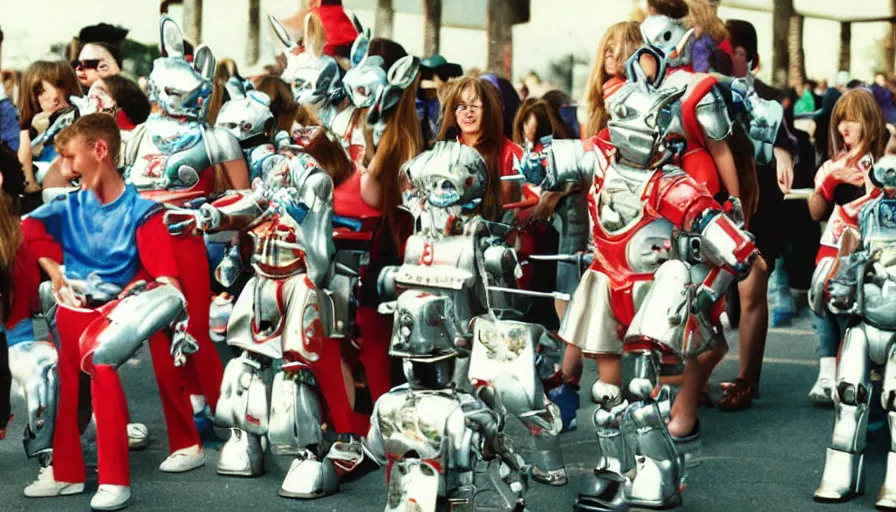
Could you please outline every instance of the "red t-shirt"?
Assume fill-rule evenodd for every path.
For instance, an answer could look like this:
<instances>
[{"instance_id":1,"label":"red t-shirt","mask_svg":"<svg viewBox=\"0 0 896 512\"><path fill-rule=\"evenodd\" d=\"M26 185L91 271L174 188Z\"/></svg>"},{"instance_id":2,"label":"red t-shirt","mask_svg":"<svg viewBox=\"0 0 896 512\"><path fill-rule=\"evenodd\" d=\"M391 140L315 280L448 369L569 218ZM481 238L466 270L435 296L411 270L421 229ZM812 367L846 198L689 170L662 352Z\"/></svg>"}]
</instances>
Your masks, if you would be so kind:
<instances>
[{"instance_id":1,"label":"red t-shirt","mask_svg":"<svg viewBox=\"0 0 896 512\"><path fill-rule=\"evenodd\" d=\"M323 24L326 35L326 44L324 48L324 53L331 56L335 55L335 48L341 46L348 46L352 45L358 35L356 28L345 12L343 6L339 5L322 5L313 9L312 12L316 13L320 18Z\"/></svg>"}]
</instances>

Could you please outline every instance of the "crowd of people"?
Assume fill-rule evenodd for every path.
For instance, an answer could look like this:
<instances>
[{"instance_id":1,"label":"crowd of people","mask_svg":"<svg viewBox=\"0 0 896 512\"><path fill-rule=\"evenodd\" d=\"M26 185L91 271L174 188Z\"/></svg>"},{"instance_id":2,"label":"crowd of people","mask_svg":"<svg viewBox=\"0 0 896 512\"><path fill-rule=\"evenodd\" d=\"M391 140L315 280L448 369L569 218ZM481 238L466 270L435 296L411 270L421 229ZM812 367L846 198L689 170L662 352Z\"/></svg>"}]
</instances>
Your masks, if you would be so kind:
<instances>
[{"instance_id":1,"label":"crowd of people","mask_svg":"<svg viewBox=\"0 0 896 512\"><path fill-rule=\"evenodd\" d=\"M146 446L149 430L130 416L117 369L147 340L163 406L170 454L158 469L178 474L206 465L204 444L229 427L216 471L232 477L263 474L265 452L295 457L278 493L287 498L313 499L335 493L344 474L387 466L390 511L403 502L439 511L450 499L523 511L527 477L539 485L568 484L558 437L575 428L585 361L594 360L599 376L591 391L600 460L578 494L577 510L626 510L626 505L678 506L685 472L699 463L700 406L739 412L757 400L768 327L789 323L805 300L815 315L820 371L808 399L837 407L834 437L816 500L840 501L860 492L864 428L869 423L896 425L896 390L871 383L870 368L890 359L886 322L866 320L854 297L866 274L849 254L870 247L868 224L896 187L886 155L896 151L896 105L891 81L879 73L870 86L840 72L833 88L811 80L782 92L753 77L761 64L755 27L743 20L721 20L710 0L648 0L638 19L614 24L602 36L584 92L584 116L565 92L546 89L533 74L518 87L499 74L465 71L438 55L416 58L395 41L376 37L345 13L339 0L319 0L300 16L298 33L271 17L283 54L259 76L243 78L235 62L189 43L167 15L160 19L160 55L147 77L125 77L124 29L104 24L83 28L64 58L35 62L22 72L4 70L0 96L0 313L7 348L0 363L0 440L12 419L8 388L21 385L26 401L25 453L38 461L39 477L23 490L31 499L83 493L91 447L98 452L99 487L90 504L99 511L125 508L132 494L127 450ZM710 399L709 378L728 350L722 317L739 332L739 372ZM535 447L525 459L502 442L503 415L518 417ZM896 478L886 479L877 505L896 509ZM487 485L472 476L491 464L493 494L469 492ZM419 501L433 475L440 479L428 508ZM869 410L873 393L882 393L886 418ZM232 357L222 361L215 343L227 343ZM889 263L875 252L861 262ZM873 225L889 228L892 212Z\"/></svg>"}]
</instances>

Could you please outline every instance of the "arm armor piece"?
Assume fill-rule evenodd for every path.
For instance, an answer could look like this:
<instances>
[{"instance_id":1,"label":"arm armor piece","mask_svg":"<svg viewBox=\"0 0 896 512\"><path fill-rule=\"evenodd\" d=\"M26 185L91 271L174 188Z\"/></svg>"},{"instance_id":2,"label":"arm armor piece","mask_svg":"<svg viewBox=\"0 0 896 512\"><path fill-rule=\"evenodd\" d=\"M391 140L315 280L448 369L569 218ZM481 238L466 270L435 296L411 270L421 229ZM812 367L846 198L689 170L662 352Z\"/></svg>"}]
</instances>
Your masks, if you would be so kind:
<instances>
[{"instance_id":1,"label":"arm armor piece","mask_svg":"<svg viewBox=\"0 0 896 512\"><path fill-rule=\"evenodd\" d=\"M541 152L535 152L531 144L526 145L524 156L519 162L519 170L525 176L527 181L546 190L563 190L568 183L589 183L593 177L597 159L594 151L586 152L580 140L555 140L545 137L542 141L544 146Z\"/></svg>"},{"instance_id":2,"label":"arm armor piece","mask_svg":"<svg viewBox=\"0 0 896 512\"><path fill-rule=\"evenodd\" d=\"M723 214L720 210L708 209L698 216L692 224L692 231L700 234L703 260L715 266L724 267L740 277L748 275L752 262L759 254L750 234L738 228L730 218Z\"/></svg>"},{"instance_id":3,"label":"arm armor piece","mask_svg":"<svg viewBox=\"0 0 896 512\"><path fill-rule=\"evenodd\" d=\"M730 135L732 128L732 124L728 114L727 106L719 90L715 86L696 104L696 116L707 137L717 141L726 139Z\"/></svg>"},{"instance_id":4,"label":"arm armor piece","mask_svg":"<svg viewBox=\"0 0 896 512\"><path fill-rule=\"evenodd\" d=\"M203 131L205 147L212 165L217 164L244 159L245 157L238 139L225 129L201 125Z\"/></svg>"},{"instance_id":5,"label":"arm armor piece","mask_svg":"<svg viewBox=\"0 0 896 512\"><path fill-rule=\"evenodd\" d=\"M19 343L9 348L9 365L12 376L24 390L27 419L24 442L26 455L32 457L52 450L53 439L57 408L58 386L57 368L58 354L54 345L45 341Z\"/></svg>"}]
</instances>

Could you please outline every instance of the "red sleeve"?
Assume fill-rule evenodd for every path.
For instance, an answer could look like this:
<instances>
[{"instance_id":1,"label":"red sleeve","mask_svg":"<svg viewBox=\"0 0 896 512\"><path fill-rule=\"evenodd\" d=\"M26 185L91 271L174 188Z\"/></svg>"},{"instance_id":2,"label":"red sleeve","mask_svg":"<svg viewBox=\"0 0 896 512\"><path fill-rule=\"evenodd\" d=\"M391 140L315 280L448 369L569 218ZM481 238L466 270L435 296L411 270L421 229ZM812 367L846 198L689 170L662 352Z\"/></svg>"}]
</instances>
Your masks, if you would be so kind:
<instances>
[{"instance_id":1,"label":"red sleeve","mask_svg":"<svg viewBox=\"0 0 896 512\"><path fill-rule=\"evenodd\" d=\"M149 274L153 278L167 277L179 279L180 275L174 255L170 236L160 214L155 214L138 228L136 235L139 256L143 267Z\"/></svg>"},{"instance_id":2,"label":"red sleeve","mask_svg":"<svg viewBox=\"0 0 896 512\"><path fill-rule=\"evenodd\" d=\"M11 329L19 322L29 317L32 312L39 311L40 307L38 296L38 288L40 281L40 273L37 261L28 250L27 246L23 244L16 253L16 258L11 269L12 295L11 308L5 325L7 329Z\"/></svg>"},{"instance_id":3,"label":"red sleeve","mask_svg":"<svg viewBox=\"0 0 896 512\"><path fill-rule=\"evenodd\" d=\"M58 263L63 265L63 252L60 244L47 233L46 228L43 222L33 218L27 217L22 220L23 239L23 243L28 253L33 257L34 261L44 257L52 259Z\"/></svg>"},{"instance_id":4,"label":"red sleeve","mask_svg":"<svg viewBox=\"0 0 896 512\"><path fill-rule=\"evenodd\" d=\"M514 157L519 160L523 158L523 151L520 146L505 138L504 145L502 151L502 157L500 173L501 176L505 176L519 174L514 168Z\"/></svg>"}]
</instances>

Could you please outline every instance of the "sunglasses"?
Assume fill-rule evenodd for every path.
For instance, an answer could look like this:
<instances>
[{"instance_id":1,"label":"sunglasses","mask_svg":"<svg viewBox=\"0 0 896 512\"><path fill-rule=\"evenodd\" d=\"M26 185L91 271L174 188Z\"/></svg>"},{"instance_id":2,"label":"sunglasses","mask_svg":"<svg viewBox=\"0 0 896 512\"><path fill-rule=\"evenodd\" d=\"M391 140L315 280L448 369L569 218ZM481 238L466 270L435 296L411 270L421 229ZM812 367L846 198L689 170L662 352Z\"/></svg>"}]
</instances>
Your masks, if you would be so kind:
<instances>
[{"instance_id":1,"label":"sunglasses","mask_svg":"<svg viewBox=\"0 0 896 512\"><path fill-rule=\"evenodd\" d=\"M97 69L102 61L101 59L87 59L85 60L74 60L70 63L74 69Z\"/></svg>"}]
</instances>

